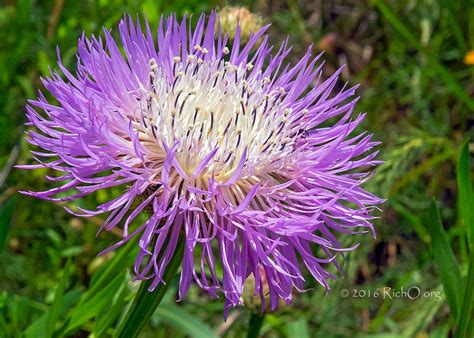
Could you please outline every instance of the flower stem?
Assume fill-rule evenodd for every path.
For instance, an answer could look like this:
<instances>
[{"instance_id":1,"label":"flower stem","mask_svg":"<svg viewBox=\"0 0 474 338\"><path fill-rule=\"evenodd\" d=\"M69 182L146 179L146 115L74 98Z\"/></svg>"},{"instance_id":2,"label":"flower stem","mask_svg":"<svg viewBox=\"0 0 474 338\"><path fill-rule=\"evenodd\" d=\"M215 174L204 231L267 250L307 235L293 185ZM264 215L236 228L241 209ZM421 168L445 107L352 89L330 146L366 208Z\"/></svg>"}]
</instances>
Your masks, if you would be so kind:
<instances>
[{"instance_id":1,"label":"flower stem","mask_svg":"<svg viewBox=\"0 0 474 338\"><path fill-rule=\"evenodd\" d=\"M172 280L175 276L180 266L184 250L185 239L180 235L176 248L175 253L163 275L163 279L164 283L159 284L153 292L147 291L153 280L142 281L138 291L125 317L122 321L117 331L116 337L131 338L137 337L145 325L153 314L163 298Z\"/></svg>"},{"instance_id":2,"label":"flower stem","mask_svg":"<svg viewBox=\"0 0 474 338\"><path fill-rule=\"evenodd\" d=\"M259 333L264 321L264 314L260 314L253 312L252 313L250 319L249 325L249 329L247 333L247 338L257 338L259 337Z\"/></svg>"}]
</instances>

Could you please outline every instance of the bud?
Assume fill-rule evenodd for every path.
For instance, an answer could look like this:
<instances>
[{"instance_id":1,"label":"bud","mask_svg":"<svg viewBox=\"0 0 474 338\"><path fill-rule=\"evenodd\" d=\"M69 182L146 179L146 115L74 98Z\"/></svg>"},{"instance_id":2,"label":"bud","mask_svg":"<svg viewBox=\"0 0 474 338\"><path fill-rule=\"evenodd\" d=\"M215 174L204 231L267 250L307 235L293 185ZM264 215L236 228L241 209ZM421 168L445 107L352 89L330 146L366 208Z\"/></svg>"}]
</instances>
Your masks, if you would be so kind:
<instances>
[{"instance_id":1,"label":"bud","mask_svg":"<svg viewBox=\"0 0 474 338\"><path fill-rule=\"evenodd\" d=\"M332 32L325 34L320 40L318 44L318 49L322 51L326 51L332 53L334 52L337 46L338 42L338 37L336 33Z\"/></svg>"},{"instance_id":2,"label":"bud","mask_svg":"<svg viewBox=\"0 0 474 338\"><path fill-rule=\"evenodd\" d=\"M262 310L261 305L261 298L259 294L255 294L257 291L257 286L255 282L255 278L252 273L247 279L245 283L243 292L242 297L245 307L253 310L257 312ZM261 287L265 302L265 312L269 311L270 303L268 282L266 276L264 268L260 265L259 270L261 283Z\"/></svg>"},{"instance_id":3,"label":"bud","mask_svg":"<svg viewBox=\"0 0 474 338\"><path fill-rule=\"evenodd\" d=\"M82 221L80 219L76 218L72 218L69 223L70 227L75 230L78 231L82 231L84 227L84 225Z\"/></svg>"},{"instance_id":4,"label":"bud","mask_svg":"<svg viewBox=\"0 0 474 338\"><path fill-rule=\"evenodd\" d=\"M245 42L249 40L250 34L258 32L263 26L263 19L257 14L250 12L248 8L244 7L224 7L219 13L221 28L223 34L229 34L229 39L234 39L236 30L238 24L240 24L241 34L241 42Z\"/></svg>"}]
</instances>

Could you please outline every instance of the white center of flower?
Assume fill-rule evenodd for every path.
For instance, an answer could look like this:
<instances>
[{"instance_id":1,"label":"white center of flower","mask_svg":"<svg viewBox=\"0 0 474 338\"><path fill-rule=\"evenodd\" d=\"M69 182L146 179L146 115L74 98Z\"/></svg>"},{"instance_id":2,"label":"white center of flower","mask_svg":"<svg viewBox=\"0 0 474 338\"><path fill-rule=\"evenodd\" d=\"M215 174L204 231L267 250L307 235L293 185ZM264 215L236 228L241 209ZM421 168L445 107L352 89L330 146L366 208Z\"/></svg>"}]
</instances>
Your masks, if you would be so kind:
<instances>
[{"instance_id":1,"label":"white center of flower","mask_svg":"<svg viewBox=\"0 0 474 338\"><path fill-rule=\"evenodd\" d=\"M198 55L189 55L185 61L178 57L173 57L172 74L164 74L165 70L157 65L155 60L150 60L150 78L152 90L147 95L147 99L141 101L140 114L140 128L146 148L156 150L157 161L163 155L162 146L164 141L170 149L177 141L176 156L181 166L188 174L192 174L196 168L211 153L215 151L214 155L199 176L214 174L216 181L227 181L244 156L246 160L241 172L243 177L277 169L283 165L289 154L293 151L295 139L294 131L290 126L290 110L285 107L284 99L287 94L283 88L272 86L270 79L263 76L261 72L251 72L253 65L249 64L238 67L222 60L214 60L204 61L201 57L208 51L200 49Z\"/></svg>"}]
</instances>

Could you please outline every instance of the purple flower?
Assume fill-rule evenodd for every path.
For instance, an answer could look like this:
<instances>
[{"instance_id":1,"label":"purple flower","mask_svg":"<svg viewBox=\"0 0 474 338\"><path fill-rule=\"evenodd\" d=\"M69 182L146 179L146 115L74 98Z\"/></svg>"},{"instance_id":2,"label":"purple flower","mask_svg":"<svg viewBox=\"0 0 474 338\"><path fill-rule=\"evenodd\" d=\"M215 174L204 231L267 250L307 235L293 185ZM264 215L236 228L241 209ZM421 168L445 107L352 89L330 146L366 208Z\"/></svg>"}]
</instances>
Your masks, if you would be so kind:
<instances>
[{"instance_id":1,"label":"purple flower","mask_svg":"<svg viewBox=\"0 0 474 338\"><path fill-rule=\"evenodd\" d=\"M243 302L241 297L247 277L254 281L254 293L261 298L262 308L276 309L280 299L291 303L293 290L304 291L304 268L322 285L329 290L328 278L335 277L324 268L329 263L335 263L337 253L354 248L341 248L336 233L351 234L373 231L370 213L381 200L360 187L369 178L371 168L378 163L371 135L366 133L353 134L365 115L353 115L356 87L335 90L340 70L326 80L321 80L321 66L309 49L295 66L283 65L290 50L286 40L274 54L264 28L252 36L245 45L240 46L240 28L232 44L221 34L216 13L212 13L206 21L202 14L193 30L186 17L179 23L174 15L160 22L156 43L147 24L144 31L127 16L119 25L121 45L117 45L109 31L104 29L104 38L79 38L76 74L72 74L58 61L64 79L56 72L42 81L45 87L57 101L50 103L42 94L26 108L30 126L37 127L28 132L28 142L42 149L33 153L38 164L20 167L29 169L48 168L60 174L46 179L58 182L58 187L42 192L25 192L36 197L57 202L72 201L100 190L114 187L122 194L92 210L66 210L75 215L86 217L107 213L108 217L102 226L108 231L119 225L123 230L123 239L106 251L116 248L135 236L140 237L134 272L139 280L152 279L151 291L162 282L162 276L175 251L178 238L184 235L185 245L178 296L183 299L193 281L214 298L222 292L226 300L226 310ZM139 214L149 214L145 223L137 223Z\"/></svg>"}]
</instances>

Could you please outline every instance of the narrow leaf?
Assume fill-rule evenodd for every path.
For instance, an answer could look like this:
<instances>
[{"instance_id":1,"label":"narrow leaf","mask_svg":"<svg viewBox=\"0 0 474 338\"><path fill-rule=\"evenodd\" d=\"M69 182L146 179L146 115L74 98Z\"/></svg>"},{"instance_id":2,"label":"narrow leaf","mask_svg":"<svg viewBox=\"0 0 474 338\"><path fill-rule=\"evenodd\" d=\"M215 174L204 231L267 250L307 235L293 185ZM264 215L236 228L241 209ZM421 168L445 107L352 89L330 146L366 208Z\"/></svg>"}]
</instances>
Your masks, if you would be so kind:
<instances>
[{"instance_id":1,"label":"narrow leaf","mask_svg":"<svg viewBox=\"0 0 474 338\"><path fill-rule=\"evenodd\" d=\"M469 140L466 140L462 148L457 170L458 188L459 193L458 200L461 219L465 227L470 243L470 255L467 279L465 284L463 303L457 325L456 337L464 337L473 336L468 334L469 322L472 321L472 308L474 300L474 213L474 201L471 178L469 146Z\"/></svg>"},{"instance_id":2,"label":"narrow leaf","mask_svg":"<svg viewBox=\"0 0 474 338\"><path fill-rule=\"evenodd\" d=\"M90 319L98 315L108 307L112 302L112 300L117 292L125 281L126 277L126 273L124 272L117 275L113 280L109 281L108 285L94 295L85 302L79 305L72 310L69 316L69 322L67 323L66 334L69 334L84 324Z\"/></svg>"},{"instance_id":3,"label":"narrow leaf","mask_svg":"<svg viewBox=\"0 0 474 338\"><path fill-rule=\"evenodd\" d=\"M43 337L46 331L48 311L47 311L35 321L28 326L24 332L24 336L27 338L38 338ZM68 311L71 306L77 302L81 295L81 291L78 289L74 289L64 294L62 298L60 309L60 313L64 313Z\"/></svg>"},{"instance_id":4,"label":"narrow leaf","mask_svg":"<svg viewBox=\"0 0 474 338\"><path fill-rule=\"evenodd\" d=\"M70 262L69 260L65 267L62 271L62 275L63 274L55 291L54 300L51 306L48 310L46 314L46 318L45 335L47 337L51 337L54 333L57 322L59 318L62 313L60 310L63 302L63 298L64 292L67 286L68 278L69 276Z\"/></svg>"},{"instance_id":5,"label":"narrow leaf","mask_svg":"<svg viewBox=\"0 0 474 338\"><path fill-rule=\"evenodd\" d=\"M110 328L120 315L125 303L125 298L127 294L127 284L123 283L120 288L116 295L113 299L111 305L107 310L107 311L104 315L99 317L96 321L94 325L93 332L94 336L98 337L102 337L103 333L109 328Z\"/></svg>"},{"instance_id":6,"label":"narrow leaf","mask_svg":"<svg viewBox=\"0 0 474 338\"><path fill-rule=\"evenodd\" d=\"M210 327L198 318L186 312L179 307L173 304L167 304L157 308L155 315L160 317L163 321L167 323L184 334L188 335L195 338L212 338L216 337L216 336Z\"/></svg>"},{"instance_id":7,"label":"narrow leaf","mask_svg":"<svg viewBox=\"0 0 474 338\"><path fill-rule=\"evenodd\" d=\"M184 239L180 237L174 254L163 276L164 284L159 284L153 292L147 291L153 280L142 281L138 291L124 319L120 324L117 330L117 337L130 338L137 337L152 315L153 314L163 298L169 285L176 274L180 266L184 250Z\"/></svg>"},{"instance_id":8,"label":"narrow leaf","mask_svg":"<svg viewBox=\"0 0 474 338\"><path fill-rule=\"evenodd\" d=\"M464 299L460 315L457 326L456 337L460 338L472 336L468 334L469 324L472 323L472 309L474 298L474 252L471 251L469 264L468 273L466 284L466 288L464 294Z\"/></svg>"},{"instance_id":9,"label":"narrow leaf","mask_svg":"<svg viewBox=\"0 0 474 338\"><path fill-rule=\"evenodd\" d=\"M395 199L390 199L390 203L396 211L406 219L412 227L418 236L423 242L428 243L430 242L430 237L428 232L422 222L420 218L414 213L410 211L410 210Z\"/></svg>"},{"instance_id":10,"label":"narrow leaf","mask_svg":"<svg viewBox=\"0 0 474 338\"><path fill-rule=\"evenodd\" d=\"M306 318L301 318L290 322L287 327L288 329L288 335L289 337L308 338L310 337Z\"/></svg>"},{"instance_id":11,"label":"narrow leaf","mask_svg":"<svg viewBox=\"0 0 474 338\"><path fill-rule=\"evenodd\" d=\"M130 240L128 243L118 250L118 254L112 258L109 262L106 263L104 268L99 270L93 275L90 288L87 291L86 297L81 300L81 304L87 301L87 299L95 295L99 291L105 287L116 275L124 272L129 265L128 263L131 257L134 257L134 250L133 250L136 246L135 240Z\"/></svg>"},{"instance_id":12,"label":"narrow leaf","mask_svg":"<svg viewBox=\"0 0 474 338\"><path fill-rule=\"evenodd\" d=\"M453 316L456 320L458 318L461 301L461 289L462 281L458 265L454 255L447 236L443 227L439 211L435 201L433 200L431 205L430 214L430 230L432 241L432 247L434 258L440 274L445 294Z\"/></svg>"},{"instance_id":13,"label":"narrow leaf","mask_svg":"<svg viewBox=\"0 0 474 338\"><path fill-rule=\"evenodd\" d=\"M471 250L474 248L474 200L472 187L470 161L469 146L469 140L466 140L462 147L457 169L458 199L459 208L461 221L464 226L469 237Z\"/></svg>"}]
</instances>

